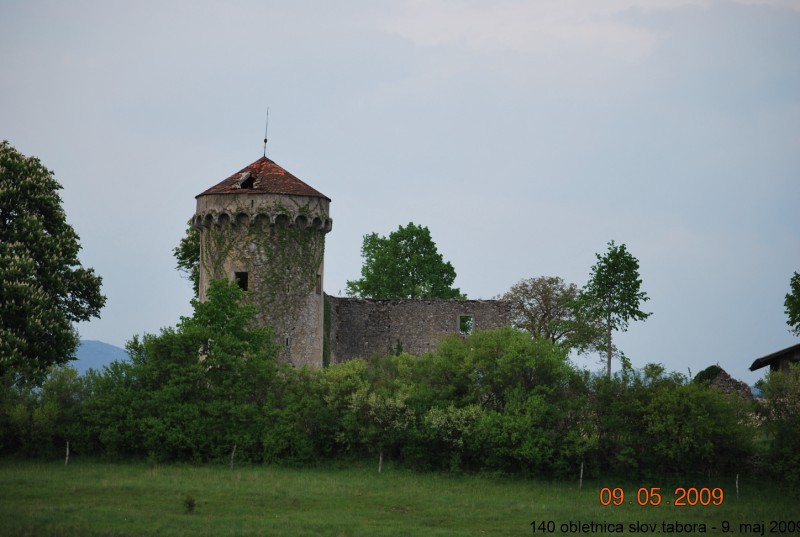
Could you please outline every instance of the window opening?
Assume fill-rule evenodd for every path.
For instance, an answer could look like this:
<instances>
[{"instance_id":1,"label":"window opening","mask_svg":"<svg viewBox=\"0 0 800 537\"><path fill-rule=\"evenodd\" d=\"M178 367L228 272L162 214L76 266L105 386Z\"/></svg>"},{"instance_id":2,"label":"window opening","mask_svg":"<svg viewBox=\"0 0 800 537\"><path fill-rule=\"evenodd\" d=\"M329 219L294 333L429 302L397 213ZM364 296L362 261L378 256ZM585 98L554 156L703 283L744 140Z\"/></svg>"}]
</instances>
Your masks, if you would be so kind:
<instances>
[{"instance_id":1,"label":"window opening","mask_svg":"<svg viewBox=\"0 0 800 537\"><path fill-rule=\"evenodd\" d=\"M234 272L234 279L239 287L243 290L247 292L249 285L249 272Z\"/></svg>"},{"instance_id":2,"label":"window opening","mask_svg":"<svg viewBox=\"0 0 800 537\"><path fill-rule=\"evenodd\" d=\"M474 328L474 315L470 314L459 315L458 322L458 326L459 334L463 336L467 336L471 334Z\"/></svg>"},{"instance_id":3,"label":"window opening","mask_svg":"<svg viewBox=\"0 0 800 537\"><path fill-rule=\"evenodd\" d=\"M322 293L322 284L321 275L317 273L316 278L316 294L318 294L318 295Z\"/></svg>"}]
</instances>

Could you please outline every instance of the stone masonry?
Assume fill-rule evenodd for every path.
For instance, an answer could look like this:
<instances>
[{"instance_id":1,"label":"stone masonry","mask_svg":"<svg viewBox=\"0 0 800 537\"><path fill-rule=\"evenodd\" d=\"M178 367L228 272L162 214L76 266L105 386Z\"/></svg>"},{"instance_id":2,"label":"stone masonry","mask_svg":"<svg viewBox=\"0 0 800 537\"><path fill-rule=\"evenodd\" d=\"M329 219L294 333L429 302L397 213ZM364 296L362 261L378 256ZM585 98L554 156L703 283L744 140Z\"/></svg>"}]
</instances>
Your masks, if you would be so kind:
<instances>
[{"instance_id":1,"label":"stone masonry","mask_svg":"<svg viewBox=\"0 0 800 537\"><path fill-rule=\"evenodd\" d=\"M200 234L200 265L199 298L205 300L210 280L224 278L237 282L247 293L247 300L256 306L256 322L272 328L282 359L296 366L323 367L326 357L325 340L329 342L328 363L338 363L357 357L369 358L401 350L416 356L433 351L441 338L449 334L467 335L475 329L493 329L510 324L510 304L500 301L462 300L370 300L324 296L324 255L325 235L333 229L328 207L331 200L267 158L263 157L198 195L193 224Z\"/></svg>"},{"instance_id":2,"label":"stone masonry","mask_svg":"<svg viewBox=\"0 0 800 537\"><path fill-rule=\"evenodd\" d=\"M337 363L357 357L368 359L378 355L393 354L399 350L419 356L435 350L437 344L443 336L460 333L464 335L473 330L495 329L510 324L510 304L504 301L490 300L374 300L325 296L330 306L330 363Z\"/></svg>"}]
</instances>

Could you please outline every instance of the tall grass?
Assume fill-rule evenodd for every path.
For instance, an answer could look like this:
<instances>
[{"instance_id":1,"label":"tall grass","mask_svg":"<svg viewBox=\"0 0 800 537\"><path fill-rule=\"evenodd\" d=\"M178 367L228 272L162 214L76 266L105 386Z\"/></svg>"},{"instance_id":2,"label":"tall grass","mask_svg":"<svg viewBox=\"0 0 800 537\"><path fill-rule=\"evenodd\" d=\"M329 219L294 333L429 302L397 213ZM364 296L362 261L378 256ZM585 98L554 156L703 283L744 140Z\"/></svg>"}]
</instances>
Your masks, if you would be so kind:
<instances>
[{"instance_id":1,"label":"tall grass","mask_svg":"<svg viewBox=\"0 0 800 537\"><path fill-rule=\"evenodd\" d=\"M222 466L153 466L142 463L116 464L76 461L69 464L5 460L0 461L0 535L17 536L196 536L405 536L530 535L532 521L554 521L557 527L569 521L623 523L627 534L631 523L675 522L707 524L709 534L726 519L737 530L739 524L775 520L790 520L798 513L797 498L763 484L740 481L740 495L737 500L733 481L713 484L724 487L727 496L722 506L673 507L601 506L598 493L602 486L623 487L632 495L639 486L663 486L663 493L671 489L664 483L633 484L584 482L581 491L576 483L555 483L469 475L421 474L387 467L381 475L372 467L354 466L323 469L294 469L275 467L245 467L232 470ZM699 483L686 483L682 486L703 486Z\"/></svg>"}]
</instances>

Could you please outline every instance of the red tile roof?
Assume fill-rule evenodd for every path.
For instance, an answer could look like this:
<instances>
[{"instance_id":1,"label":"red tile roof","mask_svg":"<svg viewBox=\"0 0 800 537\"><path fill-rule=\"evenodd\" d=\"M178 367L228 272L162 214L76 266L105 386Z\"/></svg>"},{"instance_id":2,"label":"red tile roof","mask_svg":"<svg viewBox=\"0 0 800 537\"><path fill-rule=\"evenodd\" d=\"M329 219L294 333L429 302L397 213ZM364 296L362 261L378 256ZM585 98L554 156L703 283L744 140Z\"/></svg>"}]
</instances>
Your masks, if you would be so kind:
<instances>
[{"instance_id":1,"label":"red tile roof","mask_svg":"<svg viewBox=\"0 0 800 537\"><path fill-rule=\"evenodd\" d=\"M262 157L216 185L203 192L196 197L213 194L237 194L248 193L259 194L263 193L282 194L323 198L331 201L328 197L308 185L266 157Z\"/></svg>"}]
</instances>

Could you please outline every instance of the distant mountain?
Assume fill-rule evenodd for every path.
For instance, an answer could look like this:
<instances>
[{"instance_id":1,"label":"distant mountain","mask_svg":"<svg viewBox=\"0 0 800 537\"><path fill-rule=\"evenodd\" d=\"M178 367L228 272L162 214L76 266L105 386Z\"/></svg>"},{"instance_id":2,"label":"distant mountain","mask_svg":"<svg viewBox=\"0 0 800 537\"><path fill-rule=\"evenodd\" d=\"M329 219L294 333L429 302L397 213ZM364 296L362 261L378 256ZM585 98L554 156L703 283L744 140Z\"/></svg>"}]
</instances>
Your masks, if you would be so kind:
<instances>
[{"instance_id":1,"label":"distant mountain","mask_svg":"<svg viewBox=\"0 0 800 537\"><path fill-rule=\"evenodd\" d=\"M76 369L81 376L86 373L90 368L100 371L105 366L116 360L129 360L129 355L125 350L119 347L99 341L93 340L81 340L76 352L77 359L67 364Z\"/></svg>"}]
</instances>

